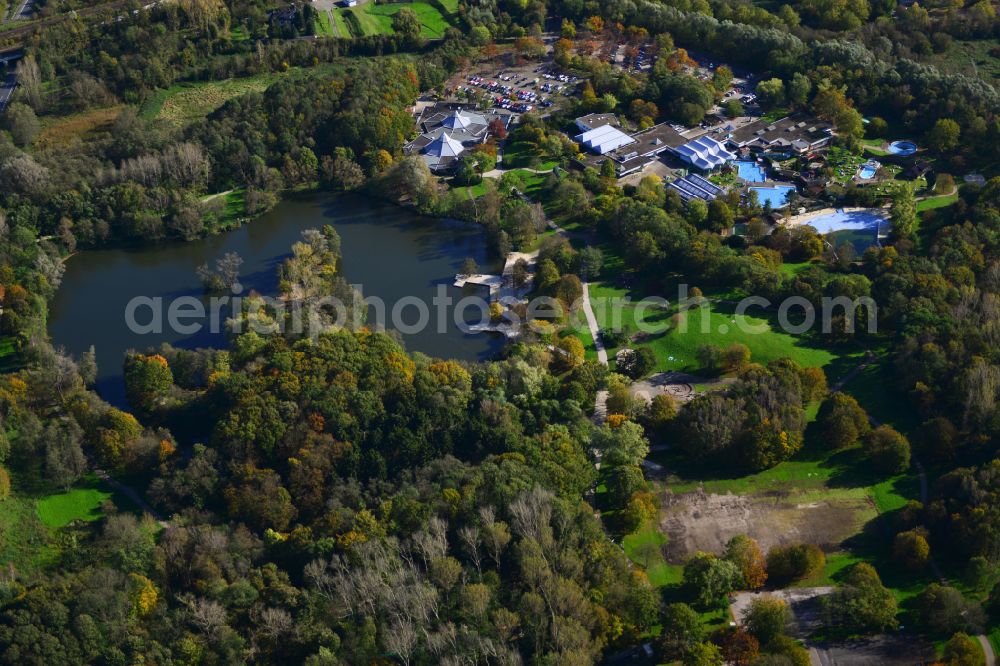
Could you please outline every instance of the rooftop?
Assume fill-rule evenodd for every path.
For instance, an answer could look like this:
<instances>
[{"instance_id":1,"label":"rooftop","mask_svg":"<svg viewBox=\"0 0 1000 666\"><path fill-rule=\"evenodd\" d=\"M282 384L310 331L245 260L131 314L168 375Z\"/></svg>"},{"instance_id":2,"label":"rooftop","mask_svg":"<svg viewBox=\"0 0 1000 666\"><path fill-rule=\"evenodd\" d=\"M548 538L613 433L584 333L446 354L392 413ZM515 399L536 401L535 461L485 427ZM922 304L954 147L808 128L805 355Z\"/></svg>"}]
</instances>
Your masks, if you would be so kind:
<instances>
[{"instance_id":1,"label":"rooftop","mask_svg":"<svg viewBox=\"0 0 1000 666\"><path fill-rule=\"evenodd\" d=\"M831 138L833 129L833 124L803 114L794 114L776 121L768 121L760 119L737 129L729 136L729 142L738 147L753 145L770 146L775 145L792 148L800 152Z\"/></svg>"},{"instance_id":2,"label":"rooftop","mask_svg":"<svg viewBox=\"0 0 1000 666\"><path fill-rule=\"evenodd\" d=\"M673 181L666 187L676 190L684 201L687 202L696 198L708 201L713 200L722 194L723 190L706 179L696 174L689 174L683 178Z\"/></svg>"},{"instance_id":3,"label":"rooftop","mask_svg":"<svg viewBox=\"0 0 1000 666\"><path fill-rule=\"evenodd\" d=\"M675 148L674 152L683 160L699 169L710 170L720 166L727 162L736 159L735 155L727 150L722 143L708 136L703 136Z\"/></svg>"},{"instance_id":4,"label":"rooftop","mask_svg":"<svg viewBox=\"0 0 1000 666\"><path fill-rule=\"evenodd\" d=\"M615 114L605 113L593 113L577 118L575 122L578 128L583 131L587 131L605 125L610 125L616 127L620 126L619 120Z\"/></svg>"},{"instance_id":5,"label":"rooftop","mask_svg":"<svg viewBox=\"0 0 1000 666\"><path fill-rule=\"evenodd\" d=\"M633 138L612 125L603 125L584 132L576 136L575 140L584 147L599 155L603 155L635 142Z\"/></svg>"}]
</instances>

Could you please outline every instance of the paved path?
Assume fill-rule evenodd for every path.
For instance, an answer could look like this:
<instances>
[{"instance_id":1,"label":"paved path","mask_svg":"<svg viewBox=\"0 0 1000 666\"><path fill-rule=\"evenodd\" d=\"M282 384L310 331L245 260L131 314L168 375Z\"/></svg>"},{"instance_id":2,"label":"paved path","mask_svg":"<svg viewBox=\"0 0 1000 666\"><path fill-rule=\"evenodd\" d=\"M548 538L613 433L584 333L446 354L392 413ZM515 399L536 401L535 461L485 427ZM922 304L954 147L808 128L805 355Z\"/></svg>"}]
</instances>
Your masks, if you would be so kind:
<instances>
[{"instance_id":1,"label":"paved path","mask_svg":"<svg viewBox=\"0 0 1000 666\"><path fill-rule=\"evenodd\" d=\"M996 659L992 645L985 635L978 635L977 638L984 652L986 666L996 666Z\"/></svg>"},{"instance_id":2,"label":"paved path","mask_svg":"<svg viewBox=\"0 0 1000 666\"><path fill-rule=\"evenodd\" d=\"M837 392L841 390L844 385L853 379L864 370L872 364L876 360L876 356L870 350L866 350L865 355L865 360L861 363L853 368L846 374L834 383L830 388L831 392Z\"/></svg>"},{"instance_id":3,"label":"paved path","mask_svg":"<svg viewBox=\"0 0 1000 666\"><path fill-rule=\"evenodd\" d=\"M583 296L582 301L585 317L592 337L599 362L607 367L608 364L608 356L590 300L589 291L589 282L582 281Z\"/></svg>"},{"instance_id":4,"label":"paved path","mask_svg":"<svg viewBox=\"0 0 1000 666\"><path fill-rule=\"evenodd\" d=\"M103 469L95 468L94 471L97 476L113 488L126 496L142 510L152 516L163 529L170 528L170 523L165 519L150 505L145 500L135 489L120 482L112 477Z\"/></svg>"},{"instance_id":5,"label":"paved path","mask_svg":"<svg viewBox=\"0 0 1000 666\"><path fill-rule=\"evenodd\" d=\"M496 179L501 177L505 173L509 171L527 171L536 174L544 174L551 173L554 169L537 169L526 167L514 167L506 169L498 167L483 173L481 177Z\"/></svg>"}]
</instances>

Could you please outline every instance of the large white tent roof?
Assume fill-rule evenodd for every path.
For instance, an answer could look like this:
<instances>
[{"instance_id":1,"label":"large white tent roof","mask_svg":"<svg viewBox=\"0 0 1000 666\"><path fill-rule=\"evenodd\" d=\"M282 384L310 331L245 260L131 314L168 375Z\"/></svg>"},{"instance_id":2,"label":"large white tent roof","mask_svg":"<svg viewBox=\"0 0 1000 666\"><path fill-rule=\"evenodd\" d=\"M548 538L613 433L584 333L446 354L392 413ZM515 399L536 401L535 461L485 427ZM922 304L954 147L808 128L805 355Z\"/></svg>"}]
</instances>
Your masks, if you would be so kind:
<instances>
[{"instance_id":1,"label":"large white tent roof","mask_svg":"<svg viewBox=\"0 0 1000 666\"><path fill-rule=\"evenodd\" d=\"M634 139L620 130L610 125L603 125L576 136L575 140L597 154L602 155L634 142Z\"/></svg>"}]
</instances>

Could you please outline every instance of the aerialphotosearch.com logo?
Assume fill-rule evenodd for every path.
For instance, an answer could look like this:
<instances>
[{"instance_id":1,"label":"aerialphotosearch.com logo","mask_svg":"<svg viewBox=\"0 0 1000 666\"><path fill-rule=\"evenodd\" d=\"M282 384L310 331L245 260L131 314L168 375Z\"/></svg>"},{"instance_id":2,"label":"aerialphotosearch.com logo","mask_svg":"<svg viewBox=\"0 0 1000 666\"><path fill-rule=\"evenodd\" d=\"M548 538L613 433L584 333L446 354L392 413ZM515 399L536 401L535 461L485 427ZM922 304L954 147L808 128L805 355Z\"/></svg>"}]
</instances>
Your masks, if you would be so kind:
<instances>
[{"instance_id":1,"label":"aerialphotosearch.com logo","mask_svg":"<svg viewBox=\"0 0 1000 666\"><path fill-rule=\"evenodd\" d=\"M130 332L139 335L160 335L167 331L181 335L194 335L208 330L212 334L253 331L261 335L316 336L331 329L363 325L374 331L393 329L406 336L429 330L443 335L454 327L465 333L493 331L515 336L525 328L540 333L551 329L551 323L565 320L567 312L562 301L546 295L529 299L499 298L500 308L491 310L492 299L473 294L454 299L447 285L439 285L430 301L414 295L400 298L390 304L378 296L364 296L362 285L351 285L356 295L347 300L332 296L289 298L254 294L243 297L241 285L234 284L231 295L215 295L208 297L184 296L168 299L157 296L137 296L127 303L123 317ZM869 297L821 297L819 307L802 296L789 296L776 303L761 296L748 296L737 301L691 297L687 285L681 284L676 302L657 296L635 300L625 297L595 297L588 299L596 320L604 323L603 332L634 332L651 336L671 331L727 334L735 330L744 335L758 335L777 330L797 336L815 330L827 335L834 331L852 333L859 327L870 334L877 331L877 304ZM587 304L581 297L569 307L570 324L587 325Z\"/></svg>"}]
</instances>

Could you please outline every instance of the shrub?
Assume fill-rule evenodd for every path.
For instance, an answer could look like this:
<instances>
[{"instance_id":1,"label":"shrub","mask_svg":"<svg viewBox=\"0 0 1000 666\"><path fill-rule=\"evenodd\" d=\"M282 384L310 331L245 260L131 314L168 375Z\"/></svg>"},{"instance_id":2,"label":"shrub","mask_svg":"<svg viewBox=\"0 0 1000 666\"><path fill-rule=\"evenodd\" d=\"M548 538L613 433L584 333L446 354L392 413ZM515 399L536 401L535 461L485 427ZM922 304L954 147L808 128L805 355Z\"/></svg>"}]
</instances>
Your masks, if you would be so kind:
<instances>
[{"instance_id":1,"label":"shrub","mask_svg":"<svg viewBox=\"0 0 1000 666\"><path fill-rule=\"evenodd\" d=\"M843 393L837 392L829 396L822 404L817 416L816 423L823 439L834 449L841 449L855 444L870 428L867 416L864 410L853 397Z\"/></svg>"},{"instance_id":2,"label":"shrub","mask_svg":"<svg viewBox=\"0 0 1000 666\"><path fill-rule=\"evenodd\" d=\"M893 557L898 561L911 570L919 570L925 567L930 553L930 548L923 531L919 528L898 533L894 539L893 550Z\"/></svg>"},{"instance_id":3,"label":"shrub","mask_svg":"<svg viewBox=\"0 0 1000 666\"><path fill-rule=\"evenodd\" d=\"M812 544L792 544L783 546L776 546L769 551L767 557L767 572L770 578L785 583L803 579L819 573L825 565L825 555L819 547Z\"/></svg>"},{"instance_id":4,"label":"shrub","mask_svg":"<svg viewBox=\"0 0 1000 666\"><path fill-rule=\"evenodd\" d=\"M910 445L907 439L899 432L887 425L881 425L869 432L865 438L864 447L871 460L873 466L880 471L890 474L899 474L906 470L910 463Z\"/></svg>"},{"instance_id":5,"label":"shrub","mask_svg":"<svg viewBox=\"0 0 1000 666\"><path fill-rule=\"evenodd\" d=\"M776 638L784 634L786 627L792 619L792 615L788 606L783 600L766 596L762 596L752 600L748 607L743 612L743 621L747 630L757 638L761 645L767 645Z\"/></svg>"}]
</instances>

